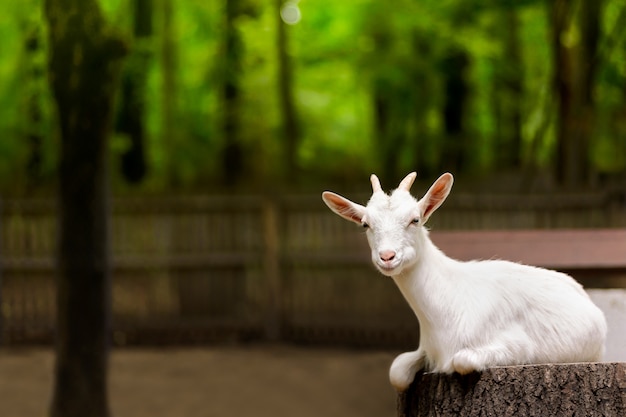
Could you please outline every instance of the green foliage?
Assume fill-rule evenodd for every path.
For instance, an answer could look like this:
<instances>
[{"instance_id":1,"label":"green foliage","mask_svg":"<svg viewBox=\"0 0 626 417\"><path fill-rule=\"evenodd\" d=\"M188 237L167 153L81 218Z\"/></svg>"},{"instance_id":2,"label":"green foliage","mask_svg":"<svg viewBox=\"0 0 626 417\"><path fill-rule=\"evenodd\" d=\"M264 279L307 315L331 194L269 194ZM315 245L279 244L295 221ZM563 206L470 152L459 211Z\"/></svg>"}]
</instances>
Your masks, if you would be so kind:
<instances>
[{"instance_id":1,"label":"green foliage","mask_svg":"<svg viewBox=\"0 0 626 417\"><path fill-rule=\"evenodd\" d=\"M446 122L443 111L446 100L446 63L451 51L460 51L469 61L463 76L468 89L464 118L464 173L486 173L502 168L501 142L512 130L502 113L518 106L521 117L520 169L524 166L550 167L554 162L556 116L550 29L546 3L538 0L515 1L399 0L391 4L372 0L343 1L293 1L300 10L301 20L287 28L289 54L294 70L293 88L301 134L297 156L303 183L357 180L384 166L385 155L396 152L396 171L419 169L422 174L437 173L446 165ZM133 49L126 68L146 72L146 152L149 174L139 189L156 192L172 188L207 190L219 182L224 135L221 128L224 56L225 0L173 2L172 20L174 61L172 69L175 83L171 92L164 91L164 45L162 1L154 1L154 37L131 42ZM6 0L0 20L0 105L4 109L0 118L0 190L19 193L33 185L26 168L32 152L25 137L34 130L44 138L38 185L45 190L54 184L57 145L54 109L48 91L46 75L29 70L38 65L46 68L46 45L30 55L25 49L25 40L33 28L45 34L40 0ZM239 128L247 175L255 185L286 180L281 177L284 152L280 137L282 119L278 95L277 7L274 0L240 0L235 28L241 41ZM626 168L626 33L626 8L620 0L605 0L599 62L594 95L597 112L592 152L593 166L597 172L624 172ZM132 1L99 0L108 21L132 40ZM111 167L116 191L135 191L119 175L119 158L129 145L128 137L117 134L111 140ZM387 135L381 137L377 120L376 98L383 99L391 114ZM519 57L512 58L506 13L513 13L518 23ZM35 95L42 118L33 124L28 111ZM505 83L517 74L523 83L518 94ZM170 110L173 123L165 127L165 112Z\"/></svg>"}]
</instances>

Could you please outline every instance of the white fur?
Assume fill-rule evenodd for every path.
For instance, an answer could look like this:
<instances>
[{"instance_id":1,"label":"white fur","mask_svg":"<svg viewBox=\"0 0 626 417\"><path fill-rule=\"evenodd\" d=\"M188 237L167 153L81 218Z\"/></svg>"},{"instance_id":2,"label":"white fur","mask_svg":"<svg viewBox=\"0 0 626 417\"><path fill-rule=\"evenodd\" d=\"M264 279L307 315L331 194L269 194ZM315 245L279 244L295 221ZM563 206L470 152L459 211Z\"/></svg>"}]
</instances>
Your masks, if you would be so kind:
<instances>
[{"instance_id":1,"label":"white fur","mask_svg":"<svg viewBox=\"0 0 626 417\"><path fill-rule=\"evenodd\" d=\"M451 174L442 175L419 202L409 192L416 173L410 173L390 196L384 193L376 176L372 176L373 195L365 208L331 192L323 192L323 200L334 212L347 219L365 226L373 263L383 274L392 277L417 317L420 325L420 344L417 351L400 354L390 367L390 381L398 391L406 390L419 370L466 374L493 366L541 363L558 363L599 361L603 353L607 327L603 313L592 302L580 284L564 273L500 260L462 262L448 257L433 244L424 225L428 218L443 203L451 188L453 179Z\"/></svg>"}]
</instances>

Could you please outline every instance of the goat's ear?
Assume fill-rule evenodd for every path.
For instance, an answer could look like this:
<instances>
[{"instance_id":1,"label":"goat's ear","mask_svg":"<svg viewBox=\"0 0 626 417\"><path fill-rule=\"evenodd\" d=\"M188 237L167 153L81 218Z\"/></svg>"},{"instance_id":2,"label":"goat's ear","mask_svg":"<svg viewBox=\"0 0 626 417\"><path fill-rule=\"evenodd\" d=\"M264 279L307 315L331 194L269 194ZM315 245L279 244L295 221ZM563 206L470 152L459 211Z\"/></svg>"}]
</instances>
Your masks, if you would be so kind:
<instances>
[{"instance_id":1,"label":"goat's ear","mask_svg":"<svg viewBox=\"0 0 626 417\"><path fill-rule=\"evenodd\" d=\"M438 178L420 201L422 219L422 223L425 223L433 212L442 204L448 195L452 187L453 181L453 176L449 173L445 173Z\"/></svg>"},{"instance_id":2,"label":"goat's ear","mask_svg":"<svg viewBox=\"0 0 626 417\"><path fill-rule=\"evenodd\" d=\"M360 224L365 213L365 207L349 200L337 194L327 191L322 193L322 198L326 205L334 212L345 219Z\"/></svg>"}]
</instances>

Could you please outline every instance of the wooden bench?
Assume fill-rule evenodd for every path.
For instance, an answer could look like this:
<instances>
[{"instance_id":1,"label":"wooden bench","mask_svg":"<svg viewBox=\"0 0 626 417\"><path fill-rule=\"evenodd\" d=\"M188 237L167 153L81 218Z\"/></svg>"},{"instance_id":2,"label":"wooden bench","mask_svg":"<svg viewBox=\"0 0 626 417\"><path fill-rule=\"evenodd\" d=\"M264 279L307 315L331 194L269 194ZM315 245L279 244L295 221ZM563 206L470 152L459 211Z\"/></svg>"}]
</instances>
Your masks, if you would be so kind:
<instances>
[{"instance_id":1,"label":"wooden bench","mask_svg":"<svg viewBox=\"0 0 626 417\"><path fill-rule=\"evenodd\" d=\"M431 236L435 244L449 256L461 260L484 259L502 259L564 271L586 281L594 276L609 277L626 277L626 229L592 229L560 230L518 230L496 231L432 231ZM585 286L615 286L614 283L585 282Z\"/></svg>"}]
</instances>

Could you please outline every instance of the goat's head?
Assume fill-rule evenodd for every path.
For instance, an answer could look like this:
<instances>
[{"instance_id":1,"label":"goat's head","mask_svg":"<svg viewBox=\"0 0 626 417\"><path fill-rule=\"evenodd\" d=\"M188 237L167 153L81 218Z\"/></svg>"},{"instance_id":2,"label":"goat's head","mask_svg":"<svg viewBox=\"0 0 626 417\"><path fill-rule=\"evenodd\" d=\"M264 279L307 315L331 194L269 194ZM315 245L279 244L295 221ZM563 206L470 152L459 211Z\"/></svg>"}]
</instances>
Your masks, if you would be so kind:
<instances>
[{"instance_id":1,"label":"goat's head","mask_svg":"<svg viewBox=\"0 0 626 417\"><path fill-rule=\"evenodd\" d=\"M322 194L323 200L333 212L346 219L359 224L366 229L367 236L373 262L380 272L388 276L395 276L418 261L425 231L423 226L431 215L443 202L449 193L453 182L453 176L448 173L443 174L430 188L423 198L418 201L410 193L410 189L416 177L416 172L407 175L400 183L397 189L390 194L384 193L376 175L370 176L373 193L366 207L355 203L337 194L327 191Z\"/></svg>"}]
</instances>

